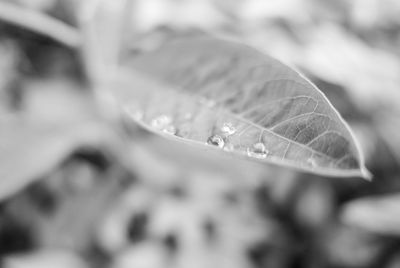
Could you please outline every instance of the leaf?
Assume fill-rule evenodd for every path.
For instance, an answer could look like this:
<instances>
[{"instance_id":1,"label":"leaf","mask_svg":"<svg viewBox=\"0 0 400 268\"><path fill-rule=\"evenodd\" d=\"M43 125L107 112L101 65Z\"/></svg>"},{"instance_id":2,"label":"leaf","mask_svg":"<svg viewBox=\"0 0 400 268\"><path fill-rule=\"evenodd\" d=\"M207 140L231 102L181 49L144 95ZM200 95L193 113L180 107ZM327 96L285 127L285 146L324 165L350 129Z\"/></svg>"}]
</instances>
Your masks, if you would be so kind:
<instances>
[{"instance_id":1,"label":"leaf","mask_svg":"<svg viewBox=\"0 0 400 268\"><path fill-rule=\"evenodd\" d=\"M47 268L56 266L62 268L68 267L71 268L83 268L88 266L84 260L78 254L71 250L65 249L41 249L31 252L27 253L23 253L11 254L5 257L3 261L5 267L16 267Z\"/></svg>"},{"instance_id":2,"label":"leaf","mask_svg":"<svg viewBox=\"0 0 400 268\"><path fill-rule=\"evenodd\" d=\"M342 86L346 89L358 108L364 111L368 114L372 109L380 109L383 107L393 107L398 110L398 101L400 97L399 87L400 81L398 74L400 71L400 64L396 57L389 52L374 47L369 45L360 38L337 25L327 25L322 27L318 27L310 36L309 44L302 50L300 63L303 69L329 82ZM381 94L383 90L386 94Z\"/></svg>"},{"instance_id":3,"label":"leaf","mask_svg":"<svg viewBox=\"0 0 400 268\"><path fill-rule=\"evenodd\" d=\"M16 120L5 124L2 122L0 126L0 201L10 196L19 191L29 184L39 179L58 165L74 151L81 146L104 142L103 137L97 137L99 131L104 131L98 125L91 123L91 125L87 122L83 124L47 125L37 124L20 120Z\"/></svg>"},{"instance_id":4,"label":"leaf","mask_svg":"<svg viewBox=\"0 0 400 268\"><path fill-rule=\"evenodd\" d=\"M341 212L340 216L343 222L371 231L383 234L396 235L400 235L400 194L398 193L385 195L386 196L361 198L357 200L352 201L345 205Z\"/></svg>"},{"instance_id":5,"label":"leaf","mask_svg":"<svg viewBox=\"0 0 400 268\"><path fill-rule=\"evenodd\" d=\"M21 79L21 83L25 92L24 101L24 111L6 116L0 116L0 201L12 195L43 176L50 172L73 152L83 146L109 145L114 135L108 124L102 120L97 113L94 102L76 83L58 78L59 79Z\"/></svg>"},{"instance_id":6,"label":"leaf","mask_svg":"<svg viewBox=\"0 0 400 268\"><path fill-rule=\"evenodd\" d=\"M369 177L356 141L348 126L322 93L313 85L298 73L274 59L243 45L202 37L171 42L155 51L140 55L133 59L123 63L123 69L110 87L116 98L130 117L146 128L167 137L191 144L200 144L219 149L267 163L273 163L330 176L358 176Z\"/></svg>"},{"instance_id":7,"label":"leaf","mask_svg":"<svg viewBox=\"0 0 400 268\"><path fill-rule=\"evenodd\" d=\"M29 30L46 36L61 43L71 47L78 47L80 44L80 37L78 31L74 28L60 21L42 13L29 8L19 6L11 2L15 2L16 1L0 1L0 20Z\"/></svg>"}]
</instances>

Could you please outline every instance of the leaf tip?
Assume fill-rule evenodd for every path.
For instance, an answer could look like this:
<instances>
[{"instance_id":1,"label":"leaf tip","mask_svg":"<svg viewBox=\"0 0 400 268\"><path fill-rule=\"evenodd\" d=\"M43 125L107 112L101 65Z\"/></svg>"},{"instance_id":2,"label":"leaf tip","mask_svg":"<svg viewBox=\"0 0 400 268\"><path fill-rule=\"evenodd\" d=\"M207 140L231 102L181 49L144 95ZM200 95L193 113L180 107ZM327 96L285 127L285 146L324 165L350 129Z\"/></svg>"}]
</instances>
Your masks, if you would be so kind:
<instances>
[{"instance_id":1,"label":"leaf tip","mask_svg":"<svg viewBox=\"0 0 400 268\"><path fill-rule=\"evenodd\" d=\"M373 178L373 174L365 167L363 167L361 168L361 172L362 178L363 178L368 181L371 182L372 182Z\"/></svg>"}]
</instances>

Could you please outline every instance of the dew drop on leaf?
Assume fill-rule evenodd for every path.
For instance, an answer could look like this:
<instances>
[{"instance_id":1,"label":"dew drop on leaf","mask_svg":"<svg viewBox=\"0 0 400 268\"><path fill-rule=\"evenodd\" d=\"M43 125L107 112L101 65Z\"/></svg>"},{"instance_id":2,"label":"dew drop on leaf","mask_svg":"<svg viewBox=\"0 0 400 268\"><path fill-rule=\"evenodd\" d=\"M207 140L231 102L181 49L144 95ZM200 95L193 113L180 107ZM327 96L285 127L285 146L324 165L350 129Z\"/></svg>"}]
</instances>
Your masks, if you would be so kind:
<instances>
[{"instance_id":1,"label":"dew drop on leaf","mask_svg":"<svg viewBox=\"0 0 400 268\"><path fill-rule=\"evenodd\" d=\"M225 144L225 143L222 137L218 135L213 135L209 137L207 141L207 145L208 144L215 146L218 146L219 148L223 148Z\"/></svg>"},{"instance_id":2,"label":"dew drop on leaf","mask_svg":"<svg viewBox=\"0 0 400 268\"><path fill-rule=\"evenodd\" d=\"M236 132L236 128L234 127L232 123L228 122L227 122L222 125L221 130L224 134L228 136L232 135Z\"/></svg>"},{"instance_id":3,"label":"dew drop on leaf","mask_svg":"<svg viewBox=\"0 0 400 268\"><path fill-rule=\"evenodd\" d=\"M263 143L259 142L254 144L253 143L252 147L248 148L247 151L248 156L257 158L262 159L266 158L268 151Z\"/></svg>"},{"instance_id":4,"label":"dew drop on leaf","mask_svg":"<svg viewBox=\"0 0 400 268\"><path fill-rule=\"evenodd\" d=\"M173 119L169 116L165 115L161 115L159 116L154 118L151 122L151 126L156 129L163 129L167 127L167 126L171 124L172 120Z\"/></svg>"}]
</instances>

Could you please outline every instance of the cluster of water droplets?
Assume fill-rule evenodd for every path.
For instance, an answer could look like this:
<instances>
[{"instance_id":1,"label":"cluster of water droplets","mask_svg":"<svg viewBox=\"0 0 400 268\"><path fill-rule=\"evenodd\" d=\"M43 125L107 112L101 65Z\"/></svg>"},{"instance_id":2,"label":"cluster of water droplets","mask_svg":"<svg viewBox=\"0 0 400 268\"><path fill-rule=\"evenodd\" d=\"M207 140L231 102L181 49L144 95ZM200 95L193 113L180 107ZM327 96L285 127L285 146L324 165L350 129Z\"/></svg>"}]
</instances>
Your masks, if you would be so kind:
<instances>
[{"instance_id":1,"label":"cluster of water droplets","mask_svg":"<svg viewBox=\"0 0 400 268\"><path fill-rule=\"evenodd\" d=\"M207 144L220 148L226 151L232 151L235 149L235 145L230 141L230 137L237 132L237 127L231 122L224 122L217 133L210 136L207 140ZM191 131L190 127L183 124L179 130L173 125L173 119L170 115L162 114L153 118L150 122L150 126L155 129L171 135L178 135L184 137L188 137ZM258 142L249 147L248 147L246 152L249 157L257 158L262 159L266 158L269 153L264 143L260 142ZM131 117L136 120L143 120L144 116L144 112L139 109L128 108L126 111L129 115ZM188 113L183 115L184 121L188 121L192 118L192 114ZM309 158L308 163L313 166L315 165L315 160Z\"/></svg>"},{"instance_id":2,"label":"cluster of water droplets","mask_svg":"<svg viewBox=\"0 0 400 268\"><path fill-rule=\"evenodd\" d=\"M227 122L223 124L221 128L222 133L226 135L226 136L230 136L234 134L237 130L235 126L230 122Z\"/></svg>"},{"instance_id":3,"label":"cluster of water droplets","mask_svg":"<svg viewBox=\"0 0 400 268\"><path fill-rule=\"evenodd\" d=\"M233 135L237 130L235 126L230 122L225 122L220 128L219 134L215 134L209 137L207 141L207 144L219 147L220 148L228 151L232 151L234 149L234 145L229 141L229 136Z\"/></svg>"},{"instance_id":4,"label":"cluster of water droplets","mask_svg":"<svg viewBox=\"0 0 400 268\"><path fill-rule=\"evenodd\" d=\"M164 114L156 117L151 120L150 124L153 128L164 132L172 135L175 135L177 131L176 127L172 124L173 120L171 116L165 115Z\"/></svg>"},{"instance_id":5,"label":"cluster of water droplets","mask_svg":"<svg viewBox=\"0 0 400 268\"><path fill-rule=\"evenodd\" d=\"M216 146L227 151L232 151L235 149L235 145L230 141L230 137L237 132L237 128L230 122L226 122L221 126L219 134L215 134L209 137L206 143L210 145ZM262 159L266 158L269 152L266 148L265 144L261 142L258 142L247 148L246 152L249 157L257 158Z\"/></svg>"}]
</instances>

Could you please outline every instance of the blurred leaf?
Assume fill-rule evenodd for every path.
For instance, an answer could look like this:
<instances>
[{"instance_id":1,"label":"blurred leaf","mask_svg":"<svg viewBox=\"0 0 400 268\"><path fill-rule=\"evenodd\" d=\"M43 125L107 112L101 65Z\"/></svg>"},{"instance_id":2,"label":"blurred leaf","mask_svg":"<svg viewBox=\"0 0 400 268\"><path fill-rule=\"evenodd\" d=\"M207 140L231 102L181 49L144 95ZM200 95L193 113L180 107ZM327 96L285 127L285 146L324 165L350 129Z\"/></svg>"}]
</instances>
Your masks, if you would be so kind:
<instances>
[{"instance_id":1,"label":"blurred leaf","mask_svg":"<svg viewBox=\"0 0 400 268\"><path fill-rule=\"evenodd\" d=\"M42 13L39 11L26 7L22 7L13 3L7 3L10 1L0 1L0 20L20 27L25 28L36 33L41 34L68 46L77 47L80 42L80 37L76 29L62 22Z\"/></svg>"},{"instance_id":2,"label":"blurred leaf","mask_svg":"<svg viewBox=\"0 0 400 268\"><path fill-rule=\"evenodd\" d=\"M102 144L109 142L112 134L108 126L98 115L93 100L77 83L58 78L60 79L26 79L22 82L25 93L23 112L7 117L0 118L0 200L8 197L23 188L28 184L38 179L47 172L49 172L79 147Z\"/></svg>"},{"instance_id":3,"label":"blurred leaf","mask_svg":"<svg viewBox=\"0 0 400 268\"><path fill-rule=\"evenodd\" d=\"M38 179L47 172L48 172L62 161L71 153L80 146L87 144L92 144L102 139L96 132L102 131L98 125L83 125L79 124L55 125L41 125L21 120L13 120L10 122L0 124L0 200L8 197L20 190L30 183Z\"/></svg>"},{"instance_id":4,"label":"blurred leaf","mask_svg":"<svg viewBox=\"0 0 400 268\"><path fill-rule=\"evenodd\" d=\"M330 226L329 229L325 231L323 239L325 240L320 247L325 248L326 255L325 257L331 265L327 267L350 267L354 268L375 267L373 265L381 255L387 244L387 241L380 239L380 237L375 234L362 230L339 224Z\"/></svg>"},{"instance_id":5,"label":"blurred leaf","mask_svg":"<svg viewBox=\"0 0 400 268\"><path fill-rule=\"evenodd\" d=\"M385 118L385 120L378 120L376 128L384 140L385 142L389 147L389 148L396 158L398 163L400 163L400 139L396 137L398 137L398 128L400 121L400 114L397 113L393 114L386 113L381 115L382 118Z\"/></svg>"},{"instance_id":6,"label":"blurred leaf","mask_svg":"<svg viewBox=\"0 0 400 268\"><path fill-rule=\"evenodd\" d=\"M176 28L182 29L194 27L203 29L212 30L224 24L227 20L223 13L216 9L212 0L205 0L199 1L195 0L179 1L170 0L160 1L147 1L137 0L135 3L135 8L134 13L132 16L132 22L137 31L145 32L158 27L167 25Z\"/></svg>"},{"instance_id":7,"label":"blurred leaf","mask_svg":"<svg viewBox=\"0 0 400 268\"><path fill-rule=\"evenodd\" d=\"M369 45L355 35L350 33L337 25L328 23L320 26L309 32L309 39L304 50L299 53L302 58L298 60L298 64L307 71L324 80L342 86L347 89L355 104L362 110L368 113L373 109L380 110L382 106L386 109L398 110L399 105L400 93L398 89L400 84L399 71L400 73L400 65L396 56L390 52L375 48Z\"/></svg>"},{"instance_id":8,"label":"blurred leaf","mask_svg":"<svg viewBox=\"0 0 400 268\"><path fill-rule=\"evenodd\" d=\"M249 48L232 43L210 39L195 39L172 42L158 50L137 56L125 65L126 74L121 71L116 83L109 86L129 116L147 128L164 136L191 144L208 144L207 148L216 148L252 159L332 176L368 176L362 157L350 129L322 93L302 76L288 67L273 59Z\"/></svg>"},{"instance_id":9,"label":"blurred leaf","mask_svg":"<svg viewBox=\"0 0 400 268\"><path fill-rule=\"evenodd\" d=\"M160 244L153 242L148 242L133 246L129 247L125 250L116 256L114 261L111 266L113 268L128 268L132 267L149 268L154 268L165 267L165 265L168 261L167 251Z\"/></svg>"},{"instance_id":10,"label":"blurred leaf","mask_svg":"<svg viewBox=\"0 0 400 268\"><path fill-rule=\"evenodd\" d=\"M15 81L17 76L16 68L20 57L20 50L16 46L15 42L8 39L0 41L0 71L2 75L0 79L0 113L5 113L9 112L15 103L13 103L14 98L12 97L16 95L15 86L12 93L10 89Z\"/></svg>"},{"instance_id":11,"label":"blurred leaf","mask_svg":"<svg viewBox=\"0 0 400 268\"><path fill-rule=\"evenodd\" d=\"M108 210L109 206L120 193L121 187L121 175L125 175L118 168L110 168L107 173L101 173L93 170L87 174L72 174L73 170L78 173L83 166L79 168L76 163L65 169L63 175L68 182L88 179L94 182L90 185L82 187L75 184L75 192L70 191L64 200L60 198L57 210L51 217L43 218L39 226L38 232L39 242L41 246L49 248L71 248L79 252L81 252L90 247L90 242L94 235L95 229L98 225L99 221L103 216L104 212Z\"/></svg>"},{"instance_id":12,"label":"blurred leaf","mask_svg":"<svg viewBox=\"0 0 400 268\"><path fill-rule=\"evenodd\" d=\"M43 250L28 254L19 254L8 257L4 260L4 267L9 268L22 268L29 267L34 268L38 267L42 268L55 267L65 268L63 267L76 268L84 268L88 266L84 260L79 256L73 252L57 250Z\"/></svg>"},{"instance_id":13,"label":"blurred leaf","mask_svg":"<svg viewBox=\"0 0 400 268\"><path fill-rule=\"evenodd\" d=\"M293 203L295 210L294 215L298 221L303 227L308 228L315 230L324 226L331 222L334 214L335 204L335 198L333 190L327 182L326 180L318 180L318 181L304 185L305 182L303 182L303 186L298 195L297 200Z\"/></svg>"},{"instance_id":14,"label":"blurred leaf","mask_svg":"<svg viewBox=\"0 0 400 268\"><path fill-rule=\"evenodd\" d=\"M388 268L393 268L400 267L400 253L398 252L392 257L391 257L389 261L385 267Z\"/></svg>"},{"instance_id":15,"label":"blurred leaf","mask_svg":"<svg viewBox=\"0 0 400 268\"><path fill-rule=\"evenodd\" d=\"M349 224L360 227L367 230L379 233L393 235L400 235L400 193L377 197L369 197L363 198L350 202L344 207L341 213L341 217L343 221Z\"/></svg>"},{"instance_id":16,"label":"blurred leaf","mask_svg":"<svg viewBox=\"0 0 400 268\"><path fill-rule=\"evenodd\" d=\"M245 1L239 1L225 0L223 1L214 1L216 5L217 5L226 12L239 19L245 23L261 20L272 19L277 18L284 19L288 19L297 23L304 23L304 21L310 20L310 11L307 5L301 0L266 1L249 0ZM303 12L297 12L301 8Z\"/></svg>"}]
</instances>

